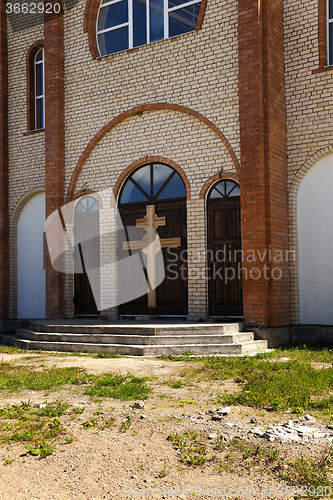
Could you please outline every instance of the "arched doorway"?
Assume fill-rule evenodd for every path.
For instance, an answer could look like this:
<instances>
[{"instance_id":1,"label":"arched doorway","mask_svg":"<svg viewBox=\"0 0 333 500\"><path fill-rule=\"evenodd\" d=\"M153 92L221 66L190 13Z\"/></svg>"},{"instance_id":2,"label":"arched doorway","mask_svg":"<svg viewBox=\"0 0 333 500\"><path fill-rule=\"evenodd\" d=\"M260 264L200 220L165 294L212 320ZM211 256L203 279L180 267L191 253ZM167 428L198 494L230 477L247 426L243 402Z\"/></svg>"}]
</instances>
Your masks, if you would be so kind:
<instances>
[{"instance_id":1,"label":"arched doorway","mask_svg":"<svg viewBox=\"0 0 333 500\"><path fill-rule=\"evenodd\" d=\"M45 223L45 193L39 193L29 200L23 208L19 217L17 229L17 315L18 319L27 318L41 319L45 318Z\"/></svg>"},{"instance_id":2,"label":"arched doorway","mask_svg":"<svg viewBox=\"0 0 333 500\"><path fill-rule=\"evenodd\" d=\"M242 307L241 254L240 196L240 187L234 180L223 180L213 185L208 194L207 203L207 232L208 264L208 284L210 316L220 316L226 318L238 318L242 316L243 311Z\"/></svg>"},{"instance_id":3,"label":"arched doorway","mask_svg":"<svg viewBox=\"0 0 333 500\"><path fill-rule=\"evenodd\" d=\"M74 298L75 314L80 315L94 315L98 313L92 287L95 293L99 293L99 273L91 273L90 280L95 279L97 283L91 283L88 278L87 270L99 268L100 256L99 208L98 201L92 196L88 195L79 199L75 207L74 216L74 288L75 286ZM99 302L98 297L95 298Z\"/></svg>"},{"instance_id":4,"label":"arched doorway","mask_svg":"<svg viewBox=\"0 0 333 500\"><path fill-rule=\"evenodd\" d=\"M153 211L158 218L165 218L162 224L156 229L160 239L164 245L162 249L165 269L165 279L156 289L154 293L154 302L150 301L148 294L119 306L119 315L137 316L142 315L175 316L186 315L188 310L187 301L187 269L186 262L182 257L187 247L186 230L186 190L183 181L178 173L172 167L159 163L149 163L134 171L125 182L120 193L118 206L126 236L118 242L118 254L120 258L125 257L124 245L129 239L126 228L131 227L131 240L141 241L145 236L145 228L137 227L137 221L146 217L148 213L148 207L153 207ZM127 287L131 281L131 277L124 269L118 279L118 287ZM147 259L143 264L143 268L147 268ZM138 250L131 250L133 254L142 251Z\"/></svg>"}]
</instances>

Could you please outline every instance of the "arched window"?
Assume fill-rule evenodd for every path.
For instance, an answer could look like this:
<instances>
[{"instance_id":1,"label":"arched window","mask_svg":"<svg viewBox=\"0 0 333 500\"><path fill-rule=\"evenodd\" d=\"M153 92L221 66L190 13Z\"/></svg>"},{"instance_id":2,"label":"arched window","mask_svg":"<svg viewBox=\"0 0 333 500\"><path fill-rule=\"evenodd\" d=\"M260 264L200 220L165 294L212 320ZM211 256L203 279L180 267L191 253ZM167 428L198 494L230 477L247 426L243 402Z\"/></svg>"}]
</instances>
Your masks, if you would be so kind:
<instances>
[{"instance_id":1,"label":"arched window","mask_svg":"<svg viewBox=\"0 0 333 500\"><path fill-rule=\"evenodd\" d=\"M157 201L174 198L179 198L186 197L186 190L183 181L178 173L172 168L163 164L152 163L144 166L135 171L124 184L120 196L119 204L140 203L148 203L152 204Z\"/></svg>"},{"instance_id":2,"label":"arched window","mask_svg":"<svg viewBox=\"0 0 333 500\"><path fill-rule=\"evenodd\" d=\"M27 55L27 124L28 132L32 132L45 129L45 99L44 56L44 42L41 40L34 43L29 49Z\"/></svg>"},{"instance_id":3,"label":"arched window","mask_svg":"<svg viewBox=\"0 0 333 500\"><path fill-rule=\"evenodd\" d=\"M239 197L240 195L240 190L239 186L235 181L229 180L224 180L214 185L209 194L208 200L209 199L226 198Z\"/></svg>"},{"instance_id":4,"label":"arched window","mask_svg":"<svg viewBox=\"0 0 333 500\"><path fill-rule=\"evenodd\" d=\"M100 56L111 54L190 32L196 29L202 0L110 0L101 0L97 21L97 40Z\"/></svg>"},{"instance_id":5,"label":"arched window","mask_svg":"<svg viewBox=\"0 0 333 500\"><path fill-rule=\"evenodd\" d=\"M35 101L35 130L43 129L45 126L45 109L44 86L44 48L42 48L35 54L34 65L34 79Z\"/></svg>"}]
</instances>

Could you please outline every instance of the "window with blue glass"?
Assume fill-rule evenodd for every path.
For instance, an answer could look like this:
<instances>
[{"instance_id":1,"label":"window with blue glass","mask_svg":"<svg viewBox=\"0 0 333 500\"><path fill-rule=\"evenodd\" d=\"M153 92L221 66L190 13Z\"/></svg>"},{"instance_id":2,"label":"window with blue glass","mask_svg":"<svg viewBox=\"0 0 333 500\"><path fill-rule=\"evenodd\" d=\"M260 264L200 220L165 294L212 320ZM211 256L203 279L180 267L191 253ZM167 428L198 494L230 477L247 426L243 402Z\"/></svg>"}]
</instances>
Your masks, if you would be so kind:
<instances>
[{"instance_id":1,"label":"window with blue glass","mask_svg":"<svg viewBox=\"0 0 333 500\"><path fill-rule=\"evenodd\" d=\"M120 195L119 204L123 204L143 202L153 204L160 200L176 198L182 198L186 197L186 190L183 181L178 173L172 168L163 164L154 163L146 165L138 169L128 178L123 187Z\"/></svg>"},{"instance_id":2,"label":"window with blue glass","mask_svg":"<svg viewBox=\"0 0 333 500\"><path fill-rule=\"evenodd\" d=\"M100 6L97 22L97 38L100 55L104 56L179 35L190 32L195 30L202 0L193 0L189 1L179 0L102 0Z\"/></svg>"}]
</instances>

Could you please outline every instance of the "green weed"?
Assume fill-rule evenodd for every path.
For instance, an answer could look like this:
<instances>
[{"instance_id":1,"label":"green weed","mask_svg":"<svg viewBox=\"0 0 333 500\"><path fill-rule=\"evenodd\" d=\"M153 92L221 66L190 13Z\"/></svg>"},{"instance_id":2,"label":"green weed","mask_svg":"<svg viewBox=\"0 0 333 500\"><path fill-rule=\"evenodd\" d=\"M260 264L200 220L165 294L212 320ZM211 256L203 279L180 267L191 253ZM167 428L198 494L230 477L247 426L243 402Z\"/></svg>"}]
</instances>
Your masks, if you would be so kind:
<instances>
[{"instance_id":1,"label":"green weed","mask_svg":"<svg viewBox=\"0 0 333 500\"><path fill-rule=\"evenodd\" d=\"M131 426L131 420L130 416L126 416L128 417L122 421L121 426L121 428L125 433L130 426Z\"/></svg>"},{"instance_id":2,"label":"green weed","mask_svg":"<svg viewBox=\"0 0 333 500\"><path fill-rule=\"evenodd\" d=\"M53 454L53 453L56 448L53 446L47 443L42 441L38 441L35 445L35 447L29 444L24 447L28 450L28 454L30 454L34 456L40 456L40 458L44 458Z\"/></svg>"},{"instance_id":3,"label":"green weed","mask_svg":"<svg viewBox=\"0 0 333 500\"><path fill-rule=\"evenodd\" d=\"M151 389L146 385L147 378L136 377L130 374L125 376L109 374L103 374L95 378L92 385L85 390L85 394L95 398L116 398L124 400L147 399Z\"/></svg>"},{"instance_id":4,"label":"green weed","mask_svg":"<svg viewBox=\"0 0 333 500\"><path fill-rule=\"evenodd\" d=\"M208 453L205 445L197 440L198 436L197 433L192 434L190 430L184 434L170 434L167 439L173 442L174 446L179 449L180 455L179 461L190 465L199 466L203 465L208 459Z\"/></svg>"},{"instance_id":5,"label":"green weed","mask_svg":"<svg viewBox=\"0 0 333 500\"><path fill-rule=\"evenodd\" d=\"M303 457L296 459L298 460L288 462L288 472L281 472L280 475L282 478L294 483L316 488L319 492L318 486L330 486L333 469L333 451L331 449L325 451L319 459L315 458ZM315 494L310 496L317 498Z\"/></svg>"}]
</instances>

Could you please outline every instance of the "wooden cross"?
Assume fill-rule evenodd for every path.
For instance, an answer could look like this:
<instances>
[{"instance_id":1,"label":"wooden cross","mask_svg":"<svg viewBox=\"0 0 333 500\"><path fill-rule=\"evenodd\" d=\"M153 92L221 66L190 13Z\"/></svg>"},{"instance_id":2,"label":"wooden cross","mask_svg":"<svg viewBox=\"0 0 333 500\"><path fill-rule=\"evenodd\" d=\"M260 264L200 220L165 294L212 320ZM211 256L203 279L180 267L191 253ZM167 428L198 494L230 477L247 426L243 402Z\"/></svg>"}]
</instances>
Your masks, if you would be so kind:
<instances>
[{"instance_id":1,"label":"wooden cross","mask_svg":"<svg viewBox=\"0 0 333 500\"><path fill-rule=\"evenodd\" d=\"M160 248L164 248L173 246L180 247L181 245L181 238L177 238L159 239L156 231L158 227L166 225L166 217L158 217L155 213L155 205L148 205L146 215L143 219L139 219L135 222L137 227L142 227L145 229L146 233L141 241L123 242L123 250L134 250L138 249L142 250L147 256L148 291L148 307L156 307L156 270L155 255L159 252Z\"/></svg>"}]
</instances>

